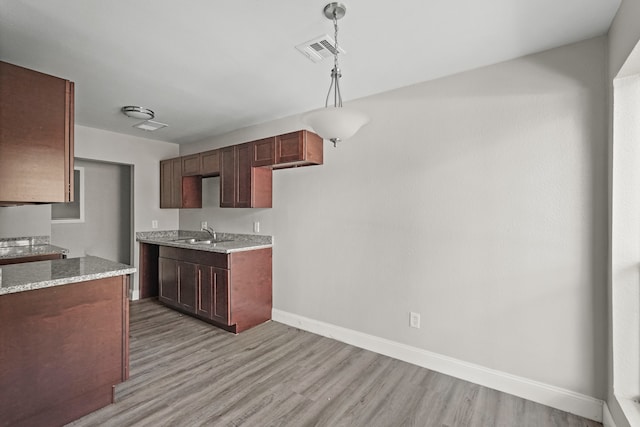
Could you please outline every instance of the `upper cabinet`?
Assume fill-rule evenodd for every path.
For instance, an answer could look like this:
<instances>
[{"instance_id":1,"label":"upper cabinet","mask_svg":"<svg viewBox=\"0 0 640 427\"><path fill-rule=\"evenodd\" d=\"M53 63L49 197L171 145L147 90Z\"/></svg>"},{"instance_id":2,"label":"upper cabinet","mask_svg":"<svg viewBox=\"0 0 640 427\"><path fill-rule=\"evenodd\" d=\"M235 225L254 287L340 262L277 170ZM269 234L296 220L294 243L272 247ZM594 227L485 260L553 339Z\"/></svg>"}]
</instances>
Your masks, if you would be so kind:
<instances>
[{"instance_id":1,"label":"upper cabinet","mask_svg":"<svg viewBox=\"0 0 640 427\"><path fill-rule=\"evenodd\" d=\"M276 137L272 137L254 141L253 140L252 159L252 166L256 167L271 166L276 163L275 149L275 145Z\"/></svg>"},{"instance_id":2,"label":"upper cabinet","mask_svg":"<svg viewBox=\"0 0 640 427\"><path fill-rule=\"evenodd\" d=\"M182 176L188 176L201 175L200 168L200 154L196 154L192 155L186 156L181 157Z\"/></svg>"},{"instance_id":3,"label":"upper cabinet","mask_svg":"<svg viewBox=\"0 0 640 427\"><path fill-rule=\"evenodd\" d=\"M323 139L316 134L305 130L299 131L277 136L275 143L275 150L276 156L273 168L282 168L323 164Z\"/></svg>"},{"instance_id":4,"label":"upper cabinet","mask_svg":"<svg viewBox=\"0 0 640 427\"><path fill-rule=\"evenodd\" d=\"M73 82L0 61L0 205L31 203L73 202L74 118L74 86Z\"/></svg>"},{"instance_id":5,"label":"upper cabinet","mask_svg":"<svg viewBox=\"0 0 640 427\"><path fill-rule=\"evenodd\" d=\"M200 159L200 170L202 175L206 177L215 176L220 175L220 150L216 149L217 150L212 150L198 154Z\"/></svg>"},{"instance_id":6,"label":"upper cabinet","mask_svg":"<svg viewBox=\"0 0 640 427\"><path fill-rule=\"evenodd\" d=\"M220 207L245 208L270 208L272 204L272 170L284 168L323 164L323 141L320 136L305 130L298 131L222 148L162 161L160 174L161 178L161 208L199 208L202 204L202 177L220 176Z\"/></svg>"},{"instance_id":7,"label":"upper cabinet","mask_svg":"<svg viewBox=\"0 0 640 427\"><path fill-rule=\"evenodd\" d=\"M323 142L322 138L311 132L304 130L294 132L254 141L252 164L255 167L270 167L274 169L314 165L318 165L323 163Z\"/></svg>"},{"instance_id":8,"label":"upper cabinet","mask_svg":"<svg viewBox=\"0 0 640 427\"><path fill-rule=\"evenodd\" d=\"M183 176L182 171L182 158L176 158L164 160L160 162L160 208L202 208L202 184L200 176Z\"/></svg>"},{"instance_id":9,"label":"upper cabinet","mask_svg":"<svg viewBox=\"0 0 640 427\"><path fill-rule=\"evenodd\" d=\"M253 149L253 142L223 148L220 152L221 157L220 166L220 207L249 208L272 208L272 171L267 168L251 167L251 157Z\"/></svg>"}]
</instances>

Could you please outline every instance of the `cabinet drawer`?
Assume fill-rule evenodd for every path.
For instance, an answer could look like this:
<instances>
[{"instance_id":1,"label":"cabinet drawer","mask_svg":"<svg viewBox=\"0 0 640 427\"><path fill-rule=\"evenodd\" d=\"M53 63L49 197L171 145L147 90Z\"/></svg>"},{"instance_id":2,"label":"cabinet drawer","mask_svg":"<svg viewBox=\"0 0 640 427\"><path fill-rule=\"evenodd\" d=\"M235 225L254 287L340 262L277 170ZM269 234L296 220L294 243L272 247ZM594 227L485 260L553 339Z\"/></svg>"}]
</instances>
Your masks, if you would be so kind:
<instances>
[{"instance_id":1,"label":"cabinet drawer","mask_svg":"<svg viewBox=\"0 0 640 427\"><path fill-rule=\"evenodd\" d=\"M197 250L186 249L166 246L160 246L159 251L159 257L166 258L193 263L195 264L206 265L223 269L228 269L229 263L227 254Z\"/></svg>"}]
</instances>

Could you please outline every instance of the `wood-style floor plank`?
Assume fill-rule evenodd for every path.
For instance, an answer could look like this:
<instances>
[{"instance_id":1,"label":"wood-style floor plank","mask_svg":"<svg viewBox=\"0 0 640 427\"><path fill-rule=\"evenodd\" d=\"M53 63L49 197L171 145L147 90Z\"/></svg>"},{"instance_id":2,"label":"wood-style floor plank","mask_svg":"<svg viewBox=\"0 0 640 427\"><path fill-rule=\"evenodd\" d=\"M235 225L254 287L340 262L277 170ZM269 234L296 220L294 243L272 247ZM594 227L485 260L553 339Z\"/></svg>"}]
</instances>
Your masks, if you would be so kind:
<instances>
[{"instance_id":1,"label":"wood-style floor plank","mask_svg":"<svg viewBox=\"0 0 640 427\"><path fill-rule=\"evenodd\" d=\"M116 388L116 403L86 416L69 426L154 426L289 426L374 427L378 426L501 427L523 426L540 427L595 427L601 424L503 393L274 322L269 322L235 335L169 309L152 300L131 302L130 313L130 379Z\"/></svg>"}]
</instances>

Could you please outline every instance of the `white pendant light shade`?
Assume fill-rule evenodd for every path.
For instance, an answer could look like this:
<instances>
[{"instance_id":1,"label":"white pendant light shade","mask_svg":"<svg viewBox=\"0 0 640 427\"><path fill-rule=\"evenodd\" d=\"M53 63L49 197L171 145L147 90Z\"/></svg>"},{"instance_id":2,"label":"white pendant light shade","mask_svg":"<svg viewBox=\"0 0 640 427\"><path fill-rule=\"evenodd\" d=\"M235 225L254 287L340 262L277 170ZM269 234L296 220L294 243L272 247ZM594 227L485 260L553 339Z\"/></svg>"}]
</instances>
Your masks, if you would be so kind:
<instances>
[{"instance_id":1,"label":"white pendant light shade","mask_svg":"<svg viewBox=\"0 0 640 427\"><path fill-rule=\"evenodd\" d=\"M347 108L343 108L342 98L340 88L340 80L342 75L338 62L338 54L340 51L338 44L338 20L344 17L346 12L346 8L344 4L334 2L326 5L324 9L324 14L327 18L332 20L334 25L334 38L335 42L333 48L334 62L334 66L331 72L331 80L328 92L325 101L325 108L312 111L306 114L302 117L302 121L309 126L320 136L333 142L334 148L338 142L347 139L354 135L364 125L369 122L369 117L365 114L361 112ZM329 101L333 94L333 106L330 106Z\"/></svg>"},{"instance_id":2,"label":"white pendant light shade","mask_svg":"<svg viewBox=\"0 0 640 427\"><path fill-rule=\"evenodd\" d=\"M369 117L365 114L359 111L348 108L338 107L329 107L327 108L322 108L309 112L302 117L302 121L312 127L315 133L325 139L333 141L340 141L348 139L356 133L363 126L369 122Z\"/></svg>"}]
</instances>

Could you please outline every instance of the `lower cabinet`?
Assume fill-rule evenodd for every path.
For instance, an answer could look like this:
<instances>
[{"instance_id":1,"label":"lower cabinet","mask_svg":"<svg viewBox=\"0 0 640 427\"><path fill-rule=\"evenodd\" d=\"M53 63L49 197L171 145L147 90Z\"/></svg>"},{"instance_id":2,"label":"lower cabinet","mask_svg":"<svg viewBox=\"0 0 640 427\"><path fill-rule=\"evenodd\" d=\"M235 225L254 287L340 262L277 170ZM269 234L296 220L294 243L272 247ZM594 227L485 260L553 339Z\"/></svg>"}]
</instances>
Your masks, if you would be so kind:
<instances>
[{"instance_id":1,"label":"lower cabinet","mask_svg":"<svg viewBox=\"0 0 640 427\"><path fill-rule=\"evenodd\" d=\"M198 265L197 297L196 314L207 319L218 321L227 325L230 324L229 295L229 270L207 266Z\"/></svg>"},{"instance_id":2,"label":"lower cabinet","mask_svg":"<svg viewBox=\"0 0 640 427\"><path fill-rule=\"evenodd\" d=\"M0 426L61 426L114 402L115 398L115 386L129 378L129 276L116 276L8 294L0 295L0 385Z\"/></svg>"},{"instance_id":3,"label":"lower cabinet","mask_svg":"<svg viewBox=\"0 0 640 427\"><path fill-rule=\"evenodd\" d=\"M159 246L158 279L159 283L158 296L159 301L168 306L216 325L226 330L237 333L271 319L272 295L272 251L268 248L227 254L163 246Z\"/></svg>"},{"instance_id":4,"label":"lower cabinet","mask_svg":"<svg viewBox=\"0 0 640 427\"><path fill-rule=\"evenodd\" d=\"M180 308L191 313L196 313L196 298L198 283L198 265L193 263L177 261L177 260L161 257L159 260L159 299L165 304Z\"/></svg>"}]
</instances>

